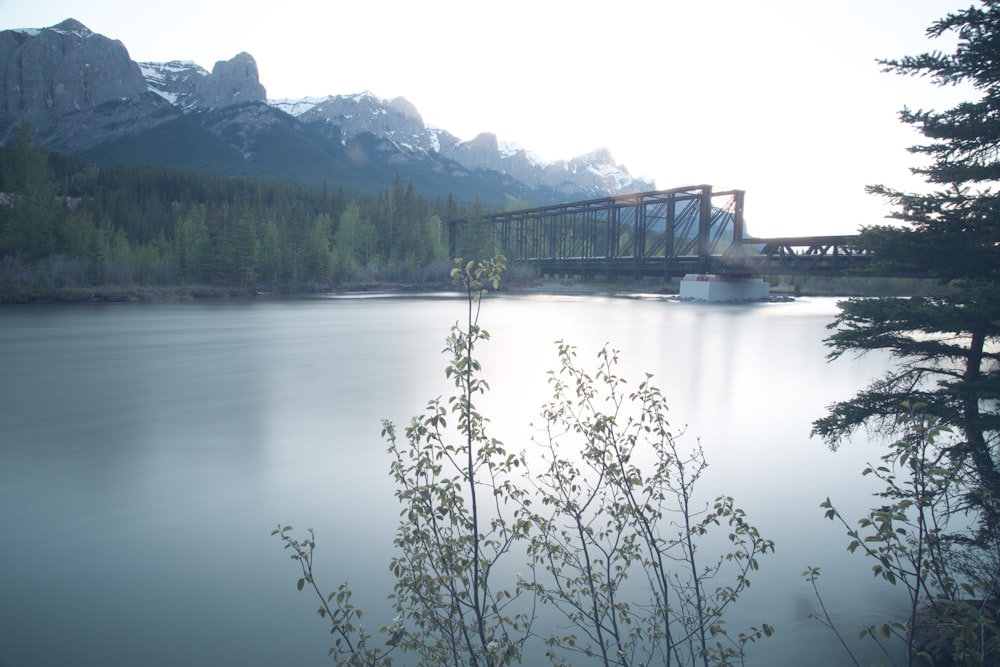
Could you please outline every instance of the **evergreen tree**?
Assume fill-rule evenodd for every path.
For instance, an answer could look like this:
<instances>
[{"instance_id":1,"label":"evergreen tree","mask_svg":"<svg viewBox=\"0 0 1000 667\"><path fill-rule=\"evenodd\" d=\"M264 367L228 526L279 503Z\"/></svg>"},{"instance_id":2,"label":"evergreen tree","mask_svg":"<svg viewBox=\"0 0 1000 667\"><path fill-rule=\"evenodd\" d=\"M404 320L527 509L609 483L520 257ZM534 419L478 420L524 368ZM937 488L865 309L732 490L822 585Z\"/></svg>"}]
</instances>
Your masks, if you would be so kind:
<instances>
[{"instance_id":1,"label":"evergreen tree","mask_svg":"<svg viewBox=\"0 0 1000 667\"><path fill-rule=\"evenodd\" d=\"M280 231L276 223L272 219L264 223L264 228L262 232L260 245L259 274L263 281L274 284L278 284L283 274Z\"/></svg>"},{"instance_id":2,"label":"evergreen tree","mask_svg":"<svg viewBox=\"0 0 1000 667\"><path fill-rule=\"evenodd\" d=\"M423 233L424 239L423 244L426 254L423 261L430 262L437 260L443 260L447 259L447 231L439 216L435 214L429 216L423 226Z\"/></svg>"},{"instance_id":3,"label":"evergreen tree","mask_svg":"<svg viewBox=\"0 0 1000 667\"><path fill-rule=\"evenodd\" d=\"M0 253L19 256L29 261L35 261L49 256L56 251L56 236L58 209L56 205L56 188L47 153L33 138L31 124L23 124L14 130L14 149L5 166L3 178L6 198L0 209Z\"/></svg>"},{"instance_id":4,"label":"evergreen tree","mask_svg":"<svg viewBox=\"0 0 1000 667\"><path fill-rule=\"evenodd\" d=\"M90 244L90 240L94 230L89 216L79 212L69 212L63 215L57 234L57 247L69 257L76 258L83 258L87 256Z\"/></svg>"},{"instance_id":5,"label":"evergreen tree","mask_svg":"<svg viewBox=\"0 0 1000 667\"><path fill-rule=\"evenodd\" d=\"M174 257L181 276L185 281L204 281L208 276L210 245L210 237L205 218L205 212L202 206L189 211L179 220L174 229Z\"/></svg>"},{"instance_id":6,"label":"evergreen tree","mask_svg":"<svg viewBox=\"0 0 1000 667\"><path fill-rule=\"evenodd\" d=\"M322 283L330 280L332 268L332 257L330 249L330 230L333 222L327 214L320 214L314 221L305 259L305 264L308 280Z\"/></svg>"},{"instance_id":7,"label":"evergreen tree","mask_svg":"<svg viewBox=\"0 0 1000 667\"><path fill-rule=\"evenodd\" d=\"M927 31L929 38L955 33L959 41L953 53L933 52L881 63L888 72L927 77L937 85L971 84L978 98L942 112L902 110L900 119L921 132L928 141L909 150L930 159L928 166L913 169L934 187L929 194L904 193L879 185L868 189L897 205L893 217L906 225L863 228L859 244L876 255L873 271L903 269L938 278L947 287L943 296L902 298L852 299L842 302L828 342L832 357L875 350L889 351L897 362L891 372L851 399L832 405L827 416L814 422L814 431L833 446L862 425L888 437L903 420L906 401L926 403L930 412L955 431L959 441L948 455L969 472L970 503L979 511L985 536L997 532L1000 504L1000 471L997 464L1000 431L1000 194L993 189L1000 178L1000 18L1000 1L989 0L936 21Z\"/></svg>"},{"instance_id":8,"label":"evergreen tree","mask_svg":"<svg viewBox=\"0 0 1000 667\"><path fill-rule=\"evenodd\" d=\"M92 285L102 285L105 281L106 269L110 259L111 251L107 231L110 227L106 217L95 221L88 244L87 252L89 280Z\"/></svg>"},{"instance_id":9,"label":"evergreen tree","mask_svg":"<svg viewBox=\"0 0 1000 667\"><path fill-rule=\"evenodd\" d=\"M334 245L339 265L348 271L355 266L366 266L374 259L377 239L377 232L373 224L362 212L359 201L354 200L347 207L340 217L340 223L334 238Z\"/></svg>"},{"instance_id":10,"label":"evergreen tree","mask_svg":"<svg viewBox=\"0 0 1000 667\"><path fill-rule=\"evenodd\" d=\"M294 286L329 281L334 273L343 280L355 266L423 265L446 256L447 238L442 232L443 203L437 201L434 216L426 199L398 175L389 188L375 197L354 200L344 235L338 223L350 202L340 187L311 188L135 165L98 169L77 159L48 152L32 139L31 126L26 124L14 130L14 145L0 147L0 257L17 270L17 284L47 286L87 282L94 284L167 284L171 282L251 286L259 280L274 285ZM447 220L454 219L459 207L449 196Z\"/></svg>"},{"instance_id":11,"label":"evergreen tree","mask_svg":"<svg viewBox=\"0 0 1000 667\"><path fill-rule=\"evenodd\" d=\"M486 210L477 196L473 204L472 209L465 223L461 224L458 230L458 241L456 251L458 256L479 260L495 255L499 251L494 236L493 226L485 220Z\"/></svg>"},{"instance_id":12,"label":"evergreen tree","mask_svg":"<svg viewBox=\"0 0 1000 667\"><path fill-rule=\"evenodd\" d=\"M257 249L257 221L259 208L250 197L247 192L240 194L231 211L231 215L227 223L224 236L225 243L224 248L228 281L243 286L251 284L256 280Z\"/></svg>"}]
</instances>

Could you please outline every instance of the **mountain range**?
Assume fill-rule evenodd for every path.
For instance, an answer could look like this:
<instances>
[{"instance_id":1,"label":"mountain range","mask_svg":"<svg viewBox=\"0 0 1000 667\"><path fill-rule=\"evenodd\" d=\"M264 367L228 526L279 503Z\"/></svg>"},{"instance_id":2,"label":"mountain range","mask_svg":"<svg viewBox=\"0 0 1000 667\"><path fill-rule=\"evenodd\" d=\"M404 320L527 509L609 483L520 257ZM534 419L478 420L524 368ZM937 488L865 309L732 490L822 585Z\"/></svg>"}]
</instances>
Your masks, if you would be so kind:
<instances>
[{"instance_id":1,"label":"mountain range","mask_svg":"<svg viewBox=\"0 0 1000 667\"><path fill-rule=\"evenodd\" d=\"M16 126L30 121L35 139L48 149L81 157L99 166L133 163L342 189L349 193L368 194L385 191L398 175L427 197L447 197L496 205L517 201L539 205L653 190L654 183L634 178L603 148L569 160L545 162L526 149L503 142L490 132L465 141L442 129L427 127L415 106L401 96L387 101L368 92L301 99L268 99L253 56L245 52L215 64L211 72L190 61L134 62L123 43L96 33L72 18L50 28L0 30L0 144L11 143Z\"/></svg>"}]
</instances>

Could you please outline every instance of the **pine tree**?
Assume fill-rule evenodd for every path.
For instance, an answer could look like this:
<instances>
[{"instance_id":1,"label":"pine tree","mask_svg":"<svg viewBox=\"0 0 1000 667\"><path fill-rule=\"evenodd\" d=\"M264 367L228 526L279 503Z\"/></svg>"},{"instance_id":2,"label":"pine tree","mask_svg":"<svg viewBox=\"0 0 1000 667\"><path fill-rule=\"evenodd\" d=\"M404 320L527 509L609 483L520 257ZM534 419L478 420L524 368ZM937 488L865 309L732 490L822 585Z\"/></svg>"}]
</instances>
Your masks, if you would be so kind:
<instances>
[{"instance_id":1,"label":"pine tree","mask_svg":"<svg viewBox=\"0 0 1000 667\"><path fill-rule=\"evenodd\" d=\"M257 229L260 206L251 200L248 193L241 193L232 207L232 214L227 223L224 237L227 263L228 281L243 286L253 284L257 276L256 270L258 249L257 244Z\"/></svg>"},{"instance_id":2,"label":"pine tree","mask_svg":"<svg viewBox=\"0 0 1000 667\"><path fill-rule=\"evenodd\" d=\"M949 454L953 460L967 464L973 490L970 500L981 512L984 533L995 532L1000 514L1000 470L998 466L1000 426L1000 194L993 189L1000 178L1000 23L1000 1L990 0L940 19L927 30L928 37L956 34L959 42L953 53L934 52L881 62L886 71L904 75L926 77L939 86L970 84L977 98L944 111L901 111L901 121L917 129L927 140L909 151L929 158L929 166L912 169L926 179L934 191L925 194L905 193L879 185L868 190L889 200L897 207L893 217L906 225L863 228L859 242L878 258L872 270L906 270L937 278L946 289L940 297L852 299L842 302L828 342L833 359L850 352L889 351L897 363L891 372L849 400L832 405L827 416L814 422L814 431L834 447L860 426L890 436L906 412L904 401L927 403L927 410L955 431L959 441Z\"/></svg>"},{"instance_id":3,"label":"pine tree","mask_svg":"<svg viewBox=\"0 0 1000 667\"><path fill-rule=\"evenodd\" d=\"M259 276L265 283L278 284L283 274L280 230L274 220L268 220L265 224L261 236L259 262Z\"/></svg>"},{"instance_id":4,"label":"pine tree","mask_svg":"<svg viewBox=\"0 0 1000 667\"><path fill-rule=\"evenodd\" d=\"M200 206L187 212L177 223L174 230L174 255L181 278L185 281L203 281L208 279L210 259L210 237L205 218L205 210Z\"/></svg>"},{"instance_id":5,"label":"pine tree","mask_svg":"<svg viewBox=\"0 0 1000 667\"><path fill-rule=\"evenodd\" d=\"M359 202L354 200L347 207L340 217L339 227L334 237L334 245L335 251L344 270L348 271L355 266L367 266L375 256L375 250L377 233L373 224L362 212Z\"/></svg>"},{"instance_id":6,"label":"pine tree","mask_svg":"<svg viewBox=\"0 0 1000 667\"><path fill-rule=\"evenodd\" d=\"M458 241L457 254L462 257L473 258L478 261L496 254L498 250L492 225L485 220L486 210L477 195L467 220L458 231Z\"/></svg>"},{"instance_id":7,"label":"pine tree","mask_svg":"<svg viewBox=\"0 0 1000 667\"><path fill-rule=\"evenodd\" d=\"M56 203L56 188L47 153L33 138L31 124L23 124L14 130L14 149L6 168L3 181L7 190L3 209L0 213L0 253L18 256L32 262L50 256L56 249L56 234L58 210Z\"/></svg>"},{"instance_id":8,"label":"pine tree","mask_svg":"<svg viewBox=\"0 0 1000 667\"><path fill-rule=\"evenodd\" d=\"M319 214L313 223L310 239L305 258L305 264L308 280L322 283L327 281L331 278L332 262L329 237L332 221L327 214Z\"/></svg>"}]
</instances>

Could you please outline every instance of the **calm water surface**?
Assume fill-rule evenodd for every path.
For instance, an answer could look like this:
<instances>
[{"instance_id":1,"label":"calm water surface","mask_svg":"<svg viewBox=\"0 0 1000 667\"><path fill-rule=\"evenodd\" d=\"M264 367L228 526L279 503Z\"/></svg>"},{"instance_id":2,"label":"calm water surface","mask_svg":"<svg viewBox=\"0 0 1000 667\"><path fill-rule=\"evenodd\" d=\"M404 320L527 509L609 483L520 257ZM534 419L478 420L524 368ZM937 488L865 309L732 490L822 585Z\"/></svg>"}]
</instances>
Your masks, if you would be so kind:
<instances>
[{"instance_id":1,"label":"calm water surface","mask_svg":"<svg viewBox=\"0 0 1000 667\"><path fill-rule=\"evenodd\" d=\"M317 573L325 589L349 579L377 627L390 585L387 566L397 514L379 422L385 417L403 425L433 397L449 393L441 350L449 326L463 316L463 303L451 296L372 296L137 305L0 307L0 667L39 665L325 665L330 640L312 597L295 591L296 566L268 532L280 522L318 530ZM556 366L555 340L574 343L587 366L606 341L621 352L621 374L638 380L651 371L670 403L675 425L693 445L700 440L711 466L699 488L706 498L729 493L776 546L727 624L735 631L765 621L777 627L777 636L751 648L749 665L841 665L848 660L830 633L805 617L817 607L800 573L808 565L822 566L825 599L848 637L899 608L899 594L873 581L867 561L846 555L843 531L823 517L818 505L829 494L848 517L859 516L869 499L858 473L880 450L858 441L833 454L809 435L810 425L832 401L848 397L886 367L882 357L826 363L822 341L836 308L832 298L749 305L686 304L663 299L586 296L506 296L488 299L481 322L494 336L483 350L483 366L493 391L480 405L493 419L494 433L515 449L527 448L547 392L546 371ZM856 644L863 661L879 659L868 644Z\"/></svg>"}]
</instances>

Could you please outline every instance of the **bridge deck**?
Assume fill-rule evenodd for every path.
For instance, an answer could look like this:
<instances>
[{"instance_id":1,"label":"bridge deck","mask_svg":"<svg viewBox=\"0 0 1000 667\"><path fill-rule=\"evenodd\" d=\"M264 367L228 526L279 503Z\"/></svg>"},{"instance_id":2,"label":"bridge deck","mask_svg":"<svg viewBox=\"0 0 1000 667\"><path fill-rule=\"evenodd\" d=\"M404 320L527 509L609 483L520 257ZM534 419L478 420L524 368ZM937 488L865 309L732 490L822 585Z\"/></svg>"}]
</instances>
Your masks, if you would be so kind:
<instances>
[{"instance_id":1,"label":"bridge deck","mask_svg":"<svg viewBox=\"0 0 1000 667\"><path fill-rule=\"evenodd\" d=\"M475 245L498 248L511 260L532 263L543 275L622 276L679 276L691 273L710 273L740 275L838 275L849 269L867 266L871 257L852 246L853 235L764 238L745 237L743 214L744 191L735 190L714 191L710 185L699 185L490 214L479 220L454 220L448 225L451 256L469 256Z\"/></svg>"}]
</instances>

